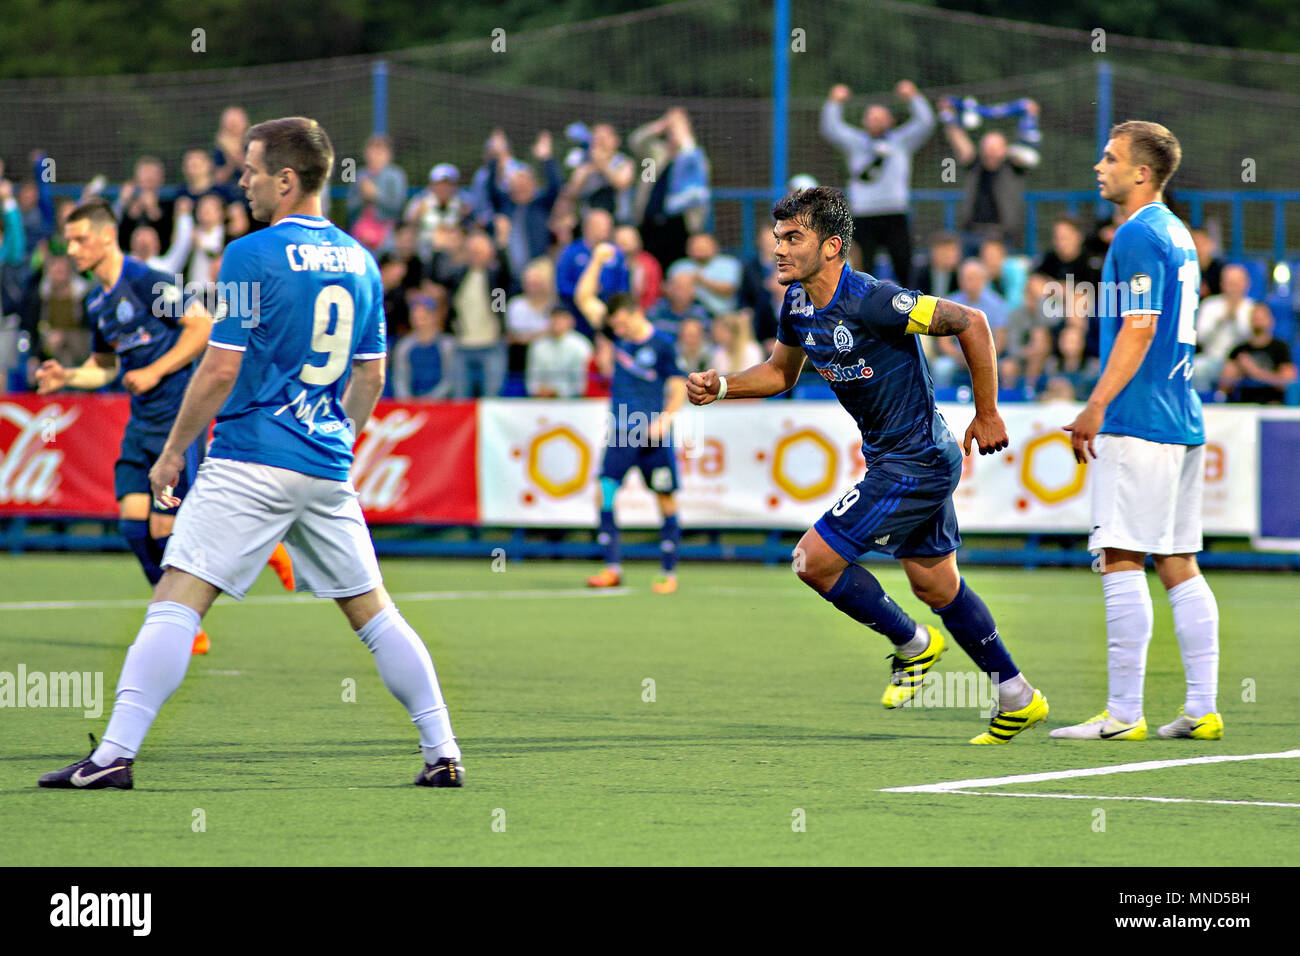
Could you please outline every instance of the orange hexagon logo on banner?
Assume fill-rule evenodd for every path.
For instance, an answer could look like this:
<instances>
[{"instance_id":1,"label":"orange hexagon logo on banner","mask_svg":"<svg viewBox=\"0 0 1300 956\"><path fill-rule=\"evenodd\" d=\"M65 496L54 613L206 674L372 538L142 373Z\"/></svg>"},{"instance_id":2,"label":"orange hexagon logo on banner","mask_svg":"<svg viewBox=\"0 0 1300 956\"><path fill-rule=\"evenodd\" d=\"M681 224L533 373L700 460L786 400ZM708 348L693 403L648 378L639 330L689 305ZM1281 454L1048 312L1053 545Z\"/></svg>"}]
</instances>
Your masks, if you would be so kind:
<instances>
[{"instance_id":1,"label":"orange hexagon logo on banner","mask_svg":"<svg viewBox=\"0 0 1300 956\"><path fill-rule=\"evenodd\" d=\"M833 488L838 470L838 456L833 444L816 430L805 428L794 432L780 439L775 446L772 465L772 474L774 483L790 497L798 501L809 501L822 496ZM808 484L800 484L786 473L786 456L799 446L808 443L820 450L824 459L824 467L821 477Z\"/></svg>"},{"instance_id":2,"label":"orange hexagon logo on banner","mask_svg":"<svg viewBox=\"0 0 1300 956\"><path fill-rule=\"evenodd\" d=\"M527 475L536 485L551 497L562 498L580 491L586 484L591 462L591 452L586 442L572 429L567 426L558 426L536 436L529 445ZM554 442L567 443L575 450L577 463L572 473L567 475L553 475L546 472L542 460L544 450Z\"/></svg>"},{"instance_id":3,"label":"orange hexagon logo on banner","mask_svg":"<svg viewBox=\"0 0 1300 956\"><path fill-rule=\"evenodd\" d=\"M1085 465L1073 461L1073 447L1070 437L1063 432L1049 432L1030 440L1025 446L1021 462L1020 476L1023 486L1044 504L1056 504L1077 495L1083 489L1086 478ZM1057 487L1052 487L1041 481L1035 471L1035 460L1043 449L1057 443L1069 454L1074 466L1071 476Z\"/></svg>"}]
</instances>

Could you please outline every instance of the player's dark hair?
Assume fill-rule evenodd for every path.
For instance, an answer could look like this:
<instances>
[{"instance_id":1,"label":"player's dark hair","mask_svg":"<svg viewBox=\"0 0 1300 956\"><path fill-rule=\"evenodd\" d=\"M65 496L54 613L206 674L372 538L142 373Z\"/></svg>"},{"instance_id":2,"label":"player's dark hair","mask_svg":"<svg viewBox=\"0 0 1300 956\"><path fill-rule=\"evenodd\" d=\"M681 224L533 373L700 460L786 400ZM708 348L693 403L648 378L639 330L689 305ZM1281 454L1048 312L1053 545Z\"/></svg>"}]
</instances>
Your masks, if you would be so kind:
<instances>
[{"instance_id":1,"label":"player's dark hair","mask_svg":"<svg viewBox=\"0 0 1300 956\"><path fill-rule=\"evenodd\" d=\"M834 236L841 238L840 259L846 259L852 243L853 229L853 219L844 192L831 187L819 186L792 192L780 199L772 208L772 215L776 221L794 220L814 232L821 243Z\"/></svg>"},{"instance_id":2,"label":"player's dark hair","mask_svg":"<svg viewBox=\"0 0 1300 956\"><path fill-rule=\"evenodd\" d=\"M92 227L97 228L109 227L116 229L118 224L108 201L101 197L95 197L76 206L68 215L65 222L70 223L83 220L89 221Z\"/></svg>"},{"instance_id":3,"label":"player's dark hair","mask_svg":"<svg viewBox=\"0 0 1300 956\"><path fill-rule=\"evenodd\" d=\"M630 293L620 292L611 296L606 303L608 314L612 315L620 311L626 311L632 313L639 311L639 303L637 298Z\"/></svg>"},{"instance_id":4,"label":"player's dark hair","mask_svg":"<svg viewBox=\"0 0 1300 956\"><path fill-rule=\"evenodd\" d=\"M334 156L332 145L323 127L317 121L304 117L289 117L263 122L251 127L245 135L245 146L254 141L263 142L265 168L273 174L284 168L293 169L305 194L312 195L322 190L331 172Z\"/></svg>"},{"instance_id":5,"label":"player's dark hair","mask_svg":"<svg viewBox=\"0 0 1300 956\"><path fill-rule=\"evenodd\" d=\"M1162 125L1154 122L1130 120L1113 126L1110 131L1110 138L1123 136L1129 139L1131 161L1136 165L1147 165L1152 171L1155 189L1161 190L1177 170L1181 161L1181 145L1169 129Z\"/></svg>"}]
</instances>

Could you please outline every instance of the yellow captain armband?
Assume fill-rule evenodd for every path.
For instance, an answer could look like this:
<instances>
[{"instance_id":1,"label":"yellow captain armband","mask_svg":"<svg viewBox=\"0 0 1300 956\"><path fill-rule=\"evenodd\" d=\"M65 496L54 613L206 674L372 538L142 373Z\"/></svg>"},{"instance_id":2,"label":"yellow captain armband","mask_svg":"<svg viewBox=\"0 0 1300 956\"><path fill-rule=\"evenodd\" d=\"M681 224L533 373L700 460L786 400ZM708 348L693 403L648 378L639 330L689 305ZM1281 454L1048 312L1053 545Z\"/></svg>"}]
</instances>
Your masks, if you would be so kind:
<instances>
[{"instance_id":1,"label":"yellow captain armband","mask_svg":"<svg viewBox=\"0 0 1300 956\"><path fill-rule=\"evenodd\" d=\"M915 297L908 293L900 293L894 297L893 305L901 312L905 310L900 306L906 306L909 300L915 300L910 309L906 313L909 319L905 332L909 334L928 334L929 329L938 299L930 295Z\"/></svg>"}]
</instances>

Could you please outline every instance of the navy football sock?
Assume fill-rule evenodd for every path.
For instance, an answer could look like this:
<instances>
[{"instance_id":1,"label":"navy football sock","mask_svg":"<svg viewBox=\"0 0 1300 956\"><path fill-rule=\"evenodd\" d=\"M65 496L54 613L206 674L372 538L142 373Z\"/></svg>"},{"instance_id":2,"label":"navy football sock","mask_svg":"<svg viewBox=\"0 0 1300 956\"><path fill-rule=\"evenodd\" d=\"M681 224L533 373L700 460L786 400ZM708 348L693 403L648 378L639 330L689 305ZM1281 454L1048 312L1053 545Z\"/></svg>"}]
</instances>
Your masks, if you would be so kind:
<instances>
[{"instance_id":1,"label":"navy football sock","mask_svg":"<svg viewBox=\"0 0 1300 956\"><path fill-rule=\"evenodd\" d=\"M161 569L164 555L167 543L170 539L170 535L159 538L149 537L148 540L149 553L151 558L157 566Z\"/></svg>"},{"instance_id":2,"label":"navy football sock","mask_svg":"<svg viewBox=\"0 0 1300 956\"><path fill-rule=\"evenodd\" d=\"M917 624L886 594L874 575L856 563L850 563L829 591L822 596L838 609L857 621L883 634L896 646L903 646L916 636Z\"/></svg>"},{"instance_id":3,"label":"navy football sock","mask_svg":"<svg viewBox=\"0 0 1300 956\"><path fill-rule=\"evenodd\" d=\"M678 549L681 539L681 529L676 515L669 515L664 517L661 535L661 564L666 575L674 573L678 557Z\"/></svg>"},{"instance_id":4,"label":"navy football sock","mask_svg":"<svg viewBox=\"0 0 1300 956\"><path fill-rule=\"evenodd\" d=\"M987 606L977 594L967 586L963 578L957 595L951 603L942 608L934 609L956 641L982 671L995 676L998 682L1010 681L1020 673L998 634L996 624Z\"/></svg>"},{"instance_id":5,"label":"navy football sock","mask_svg":"<svg viewBox=\"0 0 1300 956\"><path fill-rule=\"evenodd\" d=\"M600 511L600 528L597 540L604 547L605 565L617 568L620 564L620 535L614 519L614 513L611 509Z\"/></svg>"},{"instance_id":6,"label":"navy football sock","mask_svg":"<svg viewBox=\"0 0 1300 956\"><path fill-rule=\"evenodd\" d=\"M120 519L119 528L129 546L136 556L149 583L153 585L159 581L163 572L151 552L148 521Z\"/></svg>"}]
</instances>

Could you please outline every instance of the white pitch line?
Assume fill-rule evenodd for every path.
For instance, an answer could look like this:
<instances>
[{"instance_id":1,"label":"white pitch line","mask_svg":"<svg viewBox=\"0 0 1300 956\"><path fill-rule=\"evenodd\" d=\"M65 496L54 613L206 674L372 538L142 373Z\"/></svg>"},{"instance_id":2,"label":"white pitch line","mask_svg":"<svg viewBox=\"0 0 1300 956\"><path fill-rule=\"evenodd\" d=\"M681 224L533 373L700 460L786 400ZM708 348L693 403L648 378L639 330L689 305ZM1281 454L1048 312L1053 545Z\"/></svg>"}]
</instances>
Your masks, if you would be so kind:
<instances>
[{"instance_id":1,"label":"white pitch line","mask_svg":"<svg viewBox=\"0 0 1300 956\"><path fill-rule=\"evenodd\" d=\"M503 591L440 591L399 593L391 595L395 600L416 601L519 599L591 598L617 596L633 593L633 589L624 587L601 589L546 589ZM83 609L144 608L148 602L146 598L134 599L9 602L0 603L0 611L27 611ZM311 603L322 600L306 594L298 595L285 594L247 597L241 602L224 602L223 606Z\"/></svg>"},{"instance_id":2,"label":"white pitch line","mask_svg":"<svg viewBox=\"0 0 1300 956\"><path fill-rule=\"evenodd\" d=\"M1295 808L1300 808L1300 803L1182 798L1147 796L1086 795L1080 794L1028 793L997 791L964 790L943 790L945 794L977 795L986 796L1092 800L1118 800L1141 801L1164 803L1183 803Z\"/></svg>"},{"instance_id":3,"label":"white pitch line","mask_svg":"<svg viewBox=\"0 0 1300 956\"><path fill-rule=\"evenodd\" d=\"M985 778L978 778L893 788L884 788L879 792L920 793L947 792L1010 784L1108 775L1118 773L1134 772L1182 766L1226 762L1269 759L1289 759L1300 758L1300 749L1282 752L1245 755L1217 755L1171 760L1148 761L1099 767Z\"/></svg>"}]
</instances>

